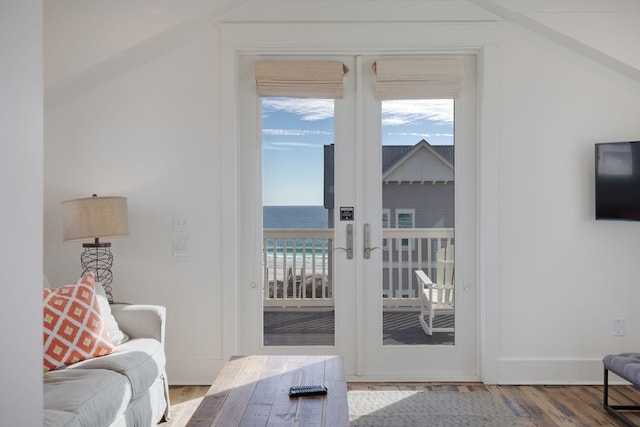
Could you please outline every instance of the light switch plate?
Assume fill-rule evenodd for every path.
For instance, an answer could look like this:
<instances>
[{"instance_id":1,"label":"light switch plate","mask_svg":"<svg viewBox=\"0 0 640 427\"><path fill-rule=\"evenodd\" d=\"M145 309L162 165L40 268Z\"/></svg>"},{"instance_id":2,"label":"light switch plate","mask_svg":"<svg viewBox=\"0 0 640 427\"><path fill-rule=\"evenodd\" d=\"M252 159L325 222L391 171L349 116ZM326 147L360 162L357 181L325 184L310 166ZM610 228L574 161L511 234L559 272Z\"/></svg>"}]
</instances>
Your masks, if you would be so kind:
<instances>
[{"instance_id":1,"label":"light switch plate","mask_svg":"<svg viewBox=\"0 0 640 427\"><path fill-rule=\"evenodd\" d=\"M613 335L616 336L624 336L625 334L625 323L624 319L620 318L616 319L613 319L612 323Z\"/></svg>"},{"instance_id":2,"label":"light switch plate","mask_svg":"<svg viewBox=\"0 0 640 427\"><path fill-rule=\"evenodd\" d=\"M190 238L181 238L173 240L173 256L191 256L190 245Z\"/></svg>"},{"instance_id":3,"label":"light switch plate","mask_svg":"<svg viewBox=\"0 0 640 427\"><path fill-rule=\"evenodd\" d=\"M191 231L191 218L189 215L181 214L173 214L173 232L187 232Z\"/></svg>"}]
</instances>

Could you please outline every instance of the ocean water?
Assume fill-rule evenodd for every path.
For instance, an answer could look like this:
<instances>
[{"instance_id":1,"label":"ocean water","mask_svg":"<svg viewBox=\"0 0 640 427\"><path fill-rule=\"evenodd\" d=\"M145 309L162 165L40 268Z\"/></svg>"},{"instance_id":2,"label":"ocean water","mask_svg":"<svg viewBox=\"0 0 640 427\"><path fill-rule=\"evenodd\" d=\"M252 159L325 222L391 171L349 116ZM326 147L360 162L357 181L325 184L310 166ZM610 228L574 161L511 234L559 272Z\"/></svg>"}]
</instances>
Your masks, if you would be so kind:
<instances>
[{"instance_id":1,"label":"ocean water","mask_svg":"<svg viewBox=\"0 0 640 427\"><path fill-rule=\"evenodd\" d=\"M309 269L312 265L318 268L324 264L326 266L326 256L330 244L329 239L268 239L266 243L267 259L267 267L272 270L275 264L276 270L282 270L291 267L300 268L304 265L305 269ZM322 206L263 206L263 228L268 229L328 229L327 210ZM284 271L278 271L278 274L283 275ZM322 249L324 247L324 256Z\"/></svg>"},{"instance_id":2,"label":"ocean water","mask_svg":"<svg viewBox=\"0 0 640 427\"><path fill-rule=\"evenodd\" d=\"M316 229L323 228L327 228L328 221L327 218L327 210L322 206L263 206L263 228L312 228Z\"/></svg>"}]
</instances>

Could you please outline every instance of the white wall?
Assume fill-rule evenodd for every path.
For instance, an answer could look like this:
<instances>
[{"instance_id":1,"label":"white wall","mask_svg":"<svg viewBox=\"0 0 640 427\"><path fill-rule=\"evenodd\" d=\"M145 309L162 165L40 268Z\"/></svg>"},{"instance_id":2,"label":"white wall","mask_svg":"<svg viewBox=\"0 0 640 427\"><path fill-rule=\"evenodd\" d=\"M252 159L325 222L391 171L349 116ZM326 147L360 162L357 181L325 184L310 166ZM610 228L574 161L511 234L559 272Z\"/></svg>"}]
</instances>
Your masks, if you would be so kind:
<instances>
[{"instance_id":1,"label":"white wall","mask_svg":"<svg viewBox=\"0 0 640 427\"><path fill-rule=\"evenodd\" d=\"M93 192L102 195L120 195L128 197L130 237L111 240L114 259L112 293L116 301L165 305L168 311L167 334L170 379L174 382L211 381L221 360L220 281L220 188L222 179L216 132L217 108L216 100L215 33L212 26L202 26L186 35L182 34L150 61L141 63L127 59L107 70L113 74L89 75L83 83L87 90L72 96L62 92L47 107L45 118L46 139L45 194L46 213L45 230L45 269L52 285L68 283L80 274L81 243L62 243L60 202L67 199L90 196ZM190 238L192 257L174 257L172 249L173 238ZM192 231L188 233L173 233L173 214L185 214L190 217Z\"/></svg>"},{"instance_id":2,"label":"white wall","mask_svg":"<svg viewBox=\"0 0 640 427\"><path fill-rule=\"evenodd\" d=\"M490 98L496 138L482 140L484 156L481 170L495 174L498 182L479 181L481 202L485 201L481 224L485 246L496 249L482 256L483 285L489 308L485 345L485 381L536 383L600 382L602 355L615 351L636 350L640 328L640 312L633 309L640 292L635 254L640 235L640 224L593 221L593 143L602 141L640 138L640 124L634 109L640 102L640 82L518 25L507 22L500 27L500 42L486 69L499 74L490 78L498 83ZM45 116L45 270L54 284L66 283L79 274L80 243L62 243L59 201L94 193L129 197L131 237L112 241L115 258L113 290L116 300L162 304L168 307L167 352L171 383L208 383L229 350L222 347L224 329L233 326L222 323L222 237L225 232L221 202L226 183L220 172L224 152L218 133L223 106L219 106L219 48L215 25L200 24L188 31L178 31L152 43L153 56L139 46L140 55L122 54L59 86L47 100ZM172 214L183 213L192 216L192 258L176 258L171 256ZM443 11L441 2L406 2L422 9L432 4L441 19L487 19L485 12L457 7ZM626 319L627 336L614 338L610 327L613 317ZM315 17L313 8L291 10L292 20L303 21ZM256 18L249 3L234 12L233 19ZM393 38L402 24L379 27ZM52 30L70 18L49 21ZM330 13L324 4L315 6L324 16ZM360 19L366 20L367 11L358 9ZM635 64L635 60L626 52L626 63ZM383 20L379 8L371 16Z\"/></svg>"},{"instance_id":3,"label":"white wall","mask_svg":"<svg viewBox=\"0 0 640 427\"><path fill-rule=\"evenodd\" d=\"M2 290L0 301L0 339L3 344L0 353L0 377L5 388L0 399L0 411L3 425L42 426L42 185L42 2L38 0L2 1L0 3L0 55L2 62L0 69L0 189L2 232L0 243L0 286Z\"/></svg>"},{"instance_id":4,"label":"white wall","mask_svg":"<svg viewBox=\"0 0 640 427\"><path fill-rule=\"evenodd\" d=\"M594 142L639 139L640 125L637 119L637 106L640 101L640 82L630 79L517 27L507 25L502 48L502 98L500 104L501 130L499 150L499 215L500 277L500 320L499 381L504 382L548 382L559 376L578 381L599 381L601 364L585 361L599 361L605 353L636 350L640 332L640 315L635 304L640 296L638 277L640 273L635 254L640 238L640 223L594 221ZM627 332L626 337L612 337L613 318L626 318Z\"/></svg>"}]
</instances>

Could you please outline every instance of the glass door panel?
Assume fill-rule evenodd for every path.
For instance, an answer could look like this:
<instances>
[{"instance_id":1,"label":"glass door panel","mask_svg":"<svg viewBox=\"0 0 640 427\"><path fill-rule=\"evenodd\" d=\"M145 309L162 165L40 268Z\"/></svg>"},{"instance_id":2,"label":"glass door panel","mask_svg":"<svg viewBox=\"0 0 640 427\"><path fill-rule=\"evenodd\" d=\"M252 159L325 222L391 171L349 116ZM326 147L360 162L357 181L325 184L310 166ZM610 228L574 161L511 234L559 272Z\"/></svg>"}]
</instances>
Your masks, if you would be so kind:
<instances>
[{"instance_id":1,"label":"glass door panel","mask_svg":"<svg viewBox=\"0 0 640 427\"><path fill-rule=\"evenodd\" d=\"M331 211L325 202L324 191L326 178L325 165L325 148L334 142L334 101L321 99L278 98L262 98L262 189L263 211L263 346L333 346L335 342L335 325L334 294L331 264L333 233L329 228Z\"/></svg>"},{"instance_id":2,"label":"glass door panel","mask_svg":"<svg viewBox=\"0 0 640 427\"><path fill-rule=\"evenodd\" d=\"M429 345L436 344L453 345L455 341L455 322L453 278L454 212L454 101L450 100L394 100L381 102L382 136L382 167L381 176L383 224L382 309L382 345ZM416 269L422 271L424 276L415 274Z\"/></svg>"}]
</instances>

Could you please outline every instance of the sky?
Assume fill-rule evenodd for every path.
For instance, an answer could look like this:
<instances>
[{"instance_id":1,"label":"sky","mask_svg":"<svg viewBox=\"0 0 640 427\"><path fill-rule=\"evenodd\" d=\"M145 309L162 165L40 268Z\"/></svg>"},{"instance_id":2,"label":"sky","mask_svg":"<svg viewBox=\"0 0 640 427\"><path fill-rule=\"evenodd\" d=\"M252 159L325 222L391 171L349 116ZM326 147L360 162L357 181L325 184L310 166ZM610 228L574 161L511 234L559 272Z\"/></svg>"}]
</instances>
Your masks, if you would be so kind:
<instances>
[{"instance_id":1,"label":"sky","mask_svg":"<svg viewBox=\"0 0 640 427\"><path fill-rule=\"evenodd\" d=\"M286 98L262 98L263 205L323 205L323 145L334 143L334 100ZM382 101L382 144L387 145L414 145L423 139L433 145L453 145L453 100L402 100L402 101Z\"/></svg>"}]
</instances>

